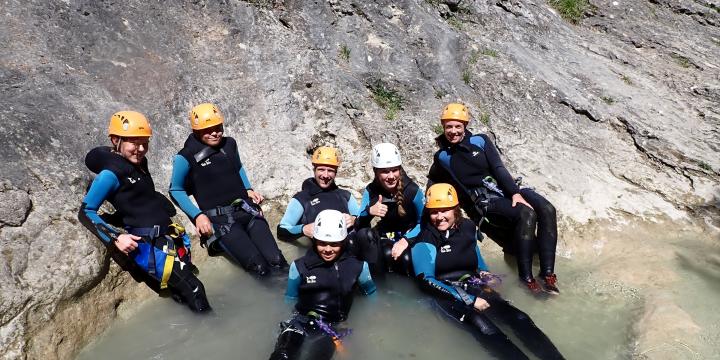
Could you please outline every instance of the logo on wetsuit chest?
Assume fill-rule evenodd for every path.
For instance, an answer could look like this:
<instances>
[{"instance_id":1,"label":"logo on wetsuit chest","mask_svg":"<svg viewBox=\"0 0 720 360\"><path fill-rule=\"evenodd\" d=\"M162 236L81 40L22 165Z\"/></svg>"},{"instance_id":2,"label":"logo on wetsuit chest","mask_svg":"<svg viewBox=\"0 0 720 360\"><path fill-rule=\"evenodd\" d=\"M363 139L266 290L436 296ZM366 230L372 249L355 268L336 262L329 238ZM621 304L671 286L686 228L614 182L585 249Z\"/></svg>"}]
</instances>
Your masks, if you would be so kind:
<instances>
[{"instance_id":1,"label":"logo on wetsuit chest","mask_svg":"<svg viewBox=\"0 0 720 360\"><path fill-rule=\"evenodd\" d=\"M312 199L310 203L312 207L313 206L316 205L320 203L320 199L319 198L315 198L313 199Z\"/></svg>"},{"instance_id":2,"label":"logo on wetsuit chest","mask_svg":"<svg viewBox=\"0 0 720 360\"><path fill-rule=\"evenodd\" d=\"M203 167L204 167L211 164L211 162L209 158L200 163L200 166Z\"/></svg>"},{"instance_id":3,"label":"logo on wetsuit chest","mask_svg":"<svg viewBox=\"0 0 720 360\"><path fill-rule=\"evenodd\" d=\"M450 244L446 244L448 245L444 245L440 248L440 252L443 253L448 253L452 251L451 246Z\"/></svg>"},{"instance_id":4,"label":"logo on wetsuit chest","mask_svg":"<svg viewBox=\"0 0 720 360\"><path fill-rule=\"evenodd\" d=\"M473 157L477 156L479 153L479 151L473 151L472 154Z\"/></svg>"},{"instance_id":5,"label":"logo on wetsuit chest","mask_svg":"<svg viewBox=\"0 0 720 360\"><path fill-rule=\"evenodd\" d=\"M311 275L311 276L306 277L306 283L311 284L316 283L316 277L315 275Z\"/></svg>"},{"instance_id":6,"label":"logo on wetsuit chest","mask_svg":"<svg viewBox=\"0 0 720 360\"><path fill-rule=\"evenodd\" d=\"M128 181L132 184L135 184L138 180L139 182L141 178L139 177L135 178L131 177L127 177Z\"/></svg>"}]
</instances>

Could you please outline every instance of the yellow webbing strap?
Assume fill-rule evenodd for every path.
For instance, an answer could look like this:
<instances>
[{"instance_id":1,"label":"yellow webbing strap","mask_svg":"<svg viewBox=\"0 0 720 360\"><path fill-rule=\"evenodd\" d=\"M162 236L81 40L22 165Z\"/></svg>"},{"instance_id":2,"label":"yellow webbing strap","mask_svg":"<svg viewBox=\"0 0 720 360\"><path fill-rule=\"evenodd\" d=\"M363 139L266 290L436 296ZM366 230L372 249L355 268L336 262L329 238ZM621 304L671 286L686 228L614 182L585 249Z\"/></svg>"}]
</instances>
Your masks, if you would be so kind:
<instances>
[{"instance_id":1,"label":"yellow webbing strap","mask_svg":"<svg viewBox=\"0 0 720 360\"><path fill-rule=\"evenodd\" d=\"M170 247L169 244L175 245L171 240L167 244L163 246L163 250L166 254L164 265L163 273L160 285L160 288L163 289L167 288L168 281L172 272L173 267L176 253L174 246Z\"/></svg>"}]
</instances>

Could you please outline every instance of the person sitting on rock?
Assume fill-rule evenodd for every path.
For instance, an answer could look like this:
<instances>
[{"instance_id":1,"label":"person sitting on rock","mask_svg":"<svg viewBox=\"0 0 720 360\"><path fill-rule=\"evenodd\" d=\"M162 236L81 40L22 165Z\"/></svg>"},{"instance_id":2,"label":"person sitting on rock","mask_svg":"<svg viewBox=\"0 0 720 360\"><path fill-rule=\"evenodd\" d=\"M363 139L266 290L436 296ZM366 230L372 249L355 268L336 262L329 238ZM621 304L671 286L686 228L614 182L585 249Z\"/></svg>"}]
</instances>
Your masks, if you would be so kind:
<instances>
[{"instance_id":1,"label":"person sitting on rock","mask_svg":"<svg viewBox=\"0 0 720 360\"><path fill-rule=\"evenodd\" d=\"M434 155L434 160L428 175L429 184L440 182L451 183L461 190L460 195L463 208L480 227L492 239L502 246L506 254L516 255L518 272L521 280L533 294L538 295L542 290L532 274L533 253L538 251L540 262L540 276L544 281L544 289L547 293L558 294L557 279L554 271L557 236L556 211L551 203L532 189L519 187L506 169L495 146L489 137L484 134L473 135L466 128L470 118L469 112L466 106L455 102L446 106L441 115L443 134L435 138L440 148Z\"/></svg>"},{"instance_id":2,"label":"person sitting on rock","mask_svg":"<svg viewBox=\"0 0 720 360\"><path fill-rule=\"evenodd\" d=\"M184 146L174 158L170 189L171 198L193 222L198 232L211 255L223 252L248 271L260 276L266 275L273 268L285 268L287 263L274 238L259 206L263 200L263 196L253 190L240 158L236 141L231 137L223 136L224 117L214 104L205 103L193 107L189 115L192 132L185 142ZM189 195L193 196L198 206L190 201Z\"/></svg>"},{"instance_id":3,"label":"person sitting on rock","mask_svg":"<svg viewBox=\"0 0 720 360\"><path fill-rule=\"evenodd\" d=\"M337 149L325 146L320 146L314 152L311 159L313 167L313 177L307 179L303 182L301 191L295 194L290 201L284 214L277 228L277 235L279 239L286 241L293 241L303 236L312 238L315 217L323 210L332 209L339 211L345 215L345 224L350 228L354 227L355 220L360 211L358 203L349 191L339 188L335 183L335 178L340 162Z\"/></svg>"},{"instance_id":4,"label":"person sitting on rock","mask_svg":"<svg viewBox=\"0 0 720 360\"><path fill-rule=\"evenodd\" d=\"M144 274L148 285L155 290L169 288L175 300L186 303L193 311L203 312L211 309L202 283L193 273L186 261L187 256L184 239L190 243L181 226L172 223L171 217L175 215L174 207L165 197L155 191L154 183L149 171L146 156L152 131L145 115L134 111L120 111L111 116L108 133L113 147L98 147L88 152L85 162L89 169L97 174L84 198L78 215L80 222L105 244L112 256L126 269ZM113 228L97 213L105 199L116 209L115 215L127 233L121 233Z\"/></svg>"},{"instance_id":5,"label":"person sitting on rock","mask_svg":"<svg viewBox=\"0 0 720 360\"><path fill-rule=\"evenodd\" d=\"M305 358L314 360L331 359L337 346L341 346L342 331L338 331L337 324L346 320L352 305L354 292L358 288L367 296L377 291L367 263L356 258L347 250L347 215L335 210L328 209L320 212L312 223L312 246L304 256L294 261L290 267L286 295L287 301L296 301L295 306L296 312L293 318L281 324L282 329L270 359L274 360L297 359L305 343Z\"/></svg>"},{"instance_id":6,"label":"person sitting on rock","mask_svg":"<svg viewBox=\"0 0 720 360\"><path fill-rule=\"evenodd\" d=\"M459 322L468 331L494 356L500 359L529 359L495 324L499 321L505 323L515 334L518 339L539 359L564 359L551 341L534 323L529 316L502 298L492 287L499 282L499 277L489 273L476 239L476 227L473 222L461 216L457 193L453 186L443 183L436 183L429 188L426 195L425 214L423 228L412 248L412 259L416 276L421 288L433 296L434 304L441 314Z\"/></svg>"},{"instance_id":7,"label":"person sitting on rock","mask_svg":"<svg viewBox=\"0 0 720 360\"><path fill-rule=\"evenodd\" d=\"M382 143L373 147L371 157L374 174L374 180L365 187L360 206L362 210L358 219L359 227L356 237L356 241L368 244L373 248L371 258L365 259L370 265L373 275L391 272L407 275L413 275L410 249L413 241L420 231L420 223L425 201L423 192L413 180L409 178L403 169L401 157L398 149L395 145L388 143ZM370 228L371 222L376 216L380 219L374 227Z\"/></svg>"}]
</instances>

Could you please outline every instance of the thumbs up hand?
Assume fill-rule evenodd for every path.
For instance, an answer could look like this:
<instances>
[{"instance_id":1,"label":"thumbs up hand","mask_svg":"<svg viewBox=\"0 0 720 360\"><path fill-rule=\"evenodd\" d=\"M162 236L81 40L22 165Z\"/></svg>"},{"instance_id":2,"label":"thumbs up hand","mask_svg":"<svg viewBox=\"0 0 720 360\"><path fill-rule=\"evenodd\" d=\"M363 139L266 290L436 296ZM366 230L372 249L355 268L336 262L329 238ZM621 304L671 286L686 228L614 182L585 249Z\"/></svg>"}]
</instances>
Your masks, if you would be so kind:
<instances>
[{"instance_id":1,"label":"thumbs up hand","mask_svg":"<svg viewBox=\"0 0 720 360\"><path fill-rule=\"evenodd\" d=\"M383 217L387 214L388 207L382 203L382 195L380 195L377 202L369 208L369 214L375 216Z\"/></svg>"}]
</instances>

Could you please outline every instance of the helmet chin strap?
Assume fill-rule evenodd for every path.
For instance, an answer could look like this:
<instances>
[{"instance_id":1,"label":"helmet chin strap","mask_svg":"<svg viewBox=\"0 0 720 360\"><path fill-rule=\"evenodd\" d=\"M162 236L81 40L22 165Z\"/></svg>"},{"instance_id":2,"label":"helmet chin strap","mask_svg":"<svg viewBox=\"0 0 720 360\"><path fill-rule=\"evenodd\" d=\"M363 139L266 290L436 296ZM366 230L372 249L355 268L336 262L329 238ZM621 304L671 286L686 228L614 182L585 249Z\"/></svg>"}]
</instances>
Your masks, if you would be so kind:
<instances>
[{"instance_id":1,"label":"helmet chin strap","mask_svg":"<svg viewBox=\"0 0 720 360\"><path fill-rule=\"evenodd\" d=\"M116 145L114 150L116 153L120 153L120 147L122 143L123 139L122 137L118 137L118 141Z\"/></svg>"}]
</instances>

